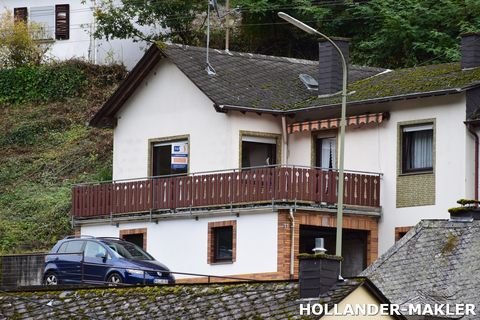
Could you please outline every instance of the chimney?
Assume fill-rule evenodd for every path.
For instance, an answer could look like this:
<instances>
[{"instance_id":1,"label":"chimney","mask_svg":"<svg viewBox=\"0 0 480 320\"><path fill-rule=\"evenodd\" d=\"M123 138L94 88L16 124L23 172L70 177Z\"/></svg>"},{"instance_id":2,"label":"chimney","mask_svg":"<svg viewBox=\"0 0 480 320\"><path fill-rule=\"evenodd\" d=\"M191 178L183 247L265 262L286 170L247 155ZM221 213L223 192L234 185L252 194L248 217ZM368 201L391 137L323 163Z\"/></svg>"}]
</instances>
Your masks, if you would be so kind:
<instances>
[{"instance_id":1,"label":"chimney","mask_svg":"<svg viewBox=\"0 0 480 320\"><path fill-rule=\"evenodd\" d=\"M470 222L474 220L480 220L480 201L476 200L465 199L461 199L456 202L461 205L461 206L448 209L450 216L450 221L465 222Z\"/></svg>"},{"instance_id":2,"label":"chimney","mask_svg":"<svg viewBox=\"0 0 480 320\"><path fill-rule=\"evenodd\" d=\"M480 33L466 33L461 35L461 68L466 69L480 67Z\"/></svg>"},{"instance_id":3,"label":"chimney","mask_svg":"<svg viewBox=\"0 0 480 320\"><path fill-rule=\"evenodd\" d=\"M342 89L343 72L341 58L334 46L328 41L324 40L319 43L319 68L318 91L318 95L327 95L336 93ZM342 52L348 66L349 56L349 44L350 40L347 38L332 37L332 39Z\"/></svg>"},{"instance_id":4,"label":"chimney","mask_svg":"<svg viewBox=\"0 0 480 320\"><path fill-rule=\"evenodd\" d=\"M330 290L338 281L339 277L341 257L323 254L307 254L299 256L299 284L300 298L316 298Z\"/></svg>"}]
</instances>

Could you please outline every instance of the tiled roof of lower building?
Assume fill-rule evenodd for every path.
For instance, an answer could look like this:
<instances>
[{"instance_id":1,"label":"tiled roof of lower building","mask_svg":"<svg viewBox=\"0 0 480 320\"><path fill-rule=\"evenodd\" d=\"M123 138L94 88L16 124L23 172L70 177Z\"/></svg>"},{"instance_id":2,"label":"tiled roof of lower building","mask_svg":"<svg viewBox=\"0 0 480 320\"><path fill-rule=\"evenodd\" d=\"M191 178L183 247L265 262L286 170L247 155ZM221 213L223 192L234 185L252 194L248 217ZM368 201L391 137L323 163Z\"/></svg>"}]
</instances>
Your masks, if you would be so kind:
<instances>
[{"instance_id":1,"label":"tiled roof of lower building","mask_svg":"<svg viewBox=\"0 0 480 320\"><path fill-rule=\"evenodd\" d=\"M374 263L362 273L372 281L392 303L398 304L417 303L424 304L447 303L451 305L458 304L474 304L478 313L480 309L480 221L464 222L459 222L443 220L424 220L408 233ZM478 316L467 315L461 319L478 319Z\"/></svg>"},{"instance_id":2,"label":"tiled roof of lower building","mask_svg":"<svg viewBox=\"0 0 480 320\"><path fill-rule=\"evenodd\" d=\"M170 286L118 288L81 289L65 291L5 292L0 292L0 319L88 319L241 319L304 319L319 318L315 316L309 317L300 314L299 306L306 300L299 300L298 287L298 282L251 282L231 284L180 285ZM369 283L365 278L354 278L337 284L330 291L316 299L311 299L309 303L337 304L362 284Z\"/></svg>"}]
</instances>

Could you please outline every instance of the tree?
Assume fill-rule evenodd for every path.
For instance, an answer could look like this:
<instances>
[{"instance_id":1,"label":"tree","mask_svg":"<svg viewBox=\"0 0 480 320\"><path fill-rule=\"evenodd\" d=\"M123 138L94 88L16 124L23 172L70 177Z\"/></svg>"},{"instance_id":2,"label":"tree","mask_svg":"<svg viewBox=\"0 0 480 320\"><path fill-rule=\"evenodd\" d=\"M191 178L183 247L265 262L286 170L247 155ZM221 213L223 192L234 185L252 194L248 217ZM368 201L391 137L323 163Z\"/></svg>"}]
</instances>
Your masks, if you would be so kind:
<instances>
[{"instance_id":1,"label":"tree","mask_svg":"<svg viewBox=\"0 0 480 320\"><path fill-rule=\"evenodd\" d=\"M459 60L459 35L463 32L480 31L480 0L380 0L358 1L349 0L323 1L298 0L294 1L276 0L237 0L237 2L247 9L244 15L243 40L247 39L247 47L252 51L259 51L303 57L315 58L318 51L316 46L317 38L313 36L300 35L293 26L279 25L280 20L276 17L277 11L284 11L328 35L351 38L351 59L354 63L394 68L412 66L424 63L438 63Z\"/></svg>"},{"instance_id":2,"label":"tree","mask_svg":"<svg viewBox=\"0 0 480 320\"><path fill-rule=\"evenodd\" d=\"M201 13L206 11L208 2L205 0L148 0L144 1L132 0L124 0L120 3L116 0L105 0L95 13L98 26L95 37L116 38L124 39L129 38L136 40L154 41L157 40L168 40L185 44L198 44L201 34L200 29L194 26L194 22Z\"/></svg>"},{"instance_id":3,"label":"tree","mask_svg":"<svg viewBox=\"0 0 480 320\"><path fill-rule=\"evenodd\" d=\"M232 37L231 48L234 50L316 59L318 54L318 38L301 31L278 18L277 13L282 10L328 35L351 38L351 61L355 63L394 68L417 65L424 63L437 63L459 60L459 36L461 32L480 31L480 0L340 0L332 1L310 0L231 0L232 6L238 5L241 9L242 23ZM148 0L144 1L132 0L123 0L123 5L117 6L119 0L106 0L96 13L98 20L97 36L144 39L148 41L169 39L174 42L195 45L204 45L205 32L204 23L208 0ZM214 27L212 47L223 48L221 37L223 31Z\"/></svg>"},{"instance_id":4,"label":"tree","mask_svg":"<svg viewBox=\"0 0 480 320\"><path fill-rule=\"evenodd\" d=\"M49 45L37 41L33 39L31 30L40 27L33 24L28 24L22 21L14 21L13 17L10 11L5 11L0 17L0 68L13 67L17 67L27 65L40 65L46 58L46 54L49 49Z\"/></svg>"}]
</instances>

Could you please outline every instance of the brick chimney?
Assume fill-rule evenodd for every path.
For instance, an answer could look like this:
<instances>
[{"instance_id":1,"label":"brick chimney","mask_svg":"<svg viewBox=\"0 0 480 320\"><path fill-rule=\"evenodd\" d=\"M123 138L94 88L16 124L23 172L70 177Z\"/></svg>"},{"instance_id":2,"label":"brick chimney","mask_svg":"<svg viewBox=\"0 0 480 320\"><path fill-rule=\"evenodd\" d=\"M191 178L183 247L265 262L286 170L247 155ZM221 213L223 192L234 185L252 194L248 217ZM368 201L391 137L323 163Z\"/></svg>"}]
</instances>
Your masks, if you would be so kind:
<instances>
[{"instance_id":1,"label":"brick chimney","mask_svg":"<svg viewBox=\"0 0 480 320\"><path fill-rule=\"evenodd\" d=\"M462 69L466 69L480 67L480 33L466 33L461 35L461 65Z\"/></svg>"},{"instance_id":2,"label":"brick chimney","mask_svg":"<svg viewBox=\"0 0 480 320\"><path fill-rule=\"evenodd\" d=\"M341 58L334 46L328 41L324 40L319 43L319 64L318 95L326 95L336 93L342 89L342 80L343 75ZM348 65L349 57L349 45L350 39L334 37L332 39L342 52Z\"/></svg>"},{"instance_id":3,"label":"brick chimney","mask_svg":"<svg viewBox=\"0 0 480 320\"><path fill-rule=\"evenodd\" d=\"M339 277L341 257L334 256L323 254L316 254L312 255L299 256L299 284L300 298L315 298L331 289L338 281L338 277Z\"/></svg>"}]
</instances>

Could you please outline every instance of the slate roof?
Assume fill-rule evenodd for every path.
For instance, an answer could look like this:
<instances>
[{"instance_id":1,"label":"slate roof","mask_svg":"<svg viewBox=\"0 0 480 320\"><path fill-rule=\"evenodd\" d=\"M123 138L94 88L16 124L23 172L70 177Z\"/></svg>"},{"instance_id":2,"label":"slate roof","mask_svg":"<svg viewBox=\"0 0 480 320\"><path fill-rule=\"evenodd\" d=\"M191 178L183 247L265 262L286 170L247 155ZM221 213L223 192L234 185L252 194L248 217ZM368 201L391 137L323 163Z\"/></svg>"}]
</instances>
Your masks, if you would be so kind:
<instances>
[{"instance_id":1,"label":"slate roof","mask_svg":"<svg viewBox=\"0 0 480 320\"><path fill-rule=\"evenodd\" d=\"M299 305L306 302L298 299L298 282L250 282L246 283L199 285L185 285L148 287L85 289L70 291L0 292L0 318L59 319L203 319L310 319L310 317L299 316ZM329 293L322 296L318 302L331 304L338 303L359 286L370 282L362 277L348 280L334 287Z\"/></svg>"},{"instance_id":2,"label":"slate roof","mask_svg":"<svg viewBox=\"0 0 480 320\"><path fill-rule=\"evenodd\" d=\"M443 220L423 220L361 274L370 279L392 303L400 304L411 303L433 304L438 303L468 303L476 305L476 312L480 312L480 221L464 222L458 222ZM466 316L461 319L478 319L478 316Z\"/></svg>"},{"instance_id":3,"label":"slate roof","mask_svg":"<svg viewBox=\"0 0 480 320\"><path fill-rule=\"evenodd\" d=\"M184 46L173 44L166 46L163 50L170 59L213 101L219 105L239 106L269 110L288 110L301 101L307 100L313 96L317 96L316 91L309 91L299 78L299 74L308 74L317 79L318 71L318 61L314 61L236 52L226 52L222 50L212 50L209 56L210 64L215 68L216 76L210 76L205 72L206 54L205 48ZM348 79L350 83L373 76L386 70L385 69L349 65Z\"/></svg>"},{"instance_id":4,"label":"slate roof","mask_svg":"<svg viewBox=\"0 0 480 320\"><path fill-rule=\"evenodd\" d=\"M319 98L316 91L308 90L298 77L303 72L317 79L318 71L318 62L314 61L217 50L209 50L210 63L216 71L216 76L208 75L205 70L206 62L206 52L205 48L168 44L162 44L160 49L155 45L150 48L113 95L97 113L91 121L92 125L101 126L103 122L112 120L115 114L151 70L161 59L168 58L201 90L211 99L217 111L235 110L287 114L291 114L307 109L339 106L341 102L340 94L329 97ZM348 92L348 104L375 103L406 98L457 93L480 85L480 68L461 70L460 63L451 63L414 68L394 70L349 65Z\"/></svg>"}]
</instances>

